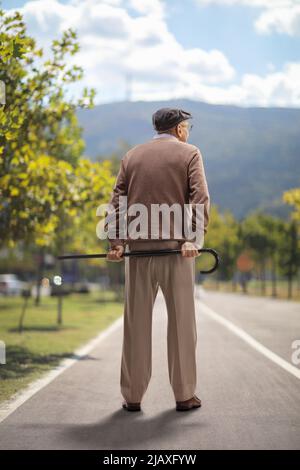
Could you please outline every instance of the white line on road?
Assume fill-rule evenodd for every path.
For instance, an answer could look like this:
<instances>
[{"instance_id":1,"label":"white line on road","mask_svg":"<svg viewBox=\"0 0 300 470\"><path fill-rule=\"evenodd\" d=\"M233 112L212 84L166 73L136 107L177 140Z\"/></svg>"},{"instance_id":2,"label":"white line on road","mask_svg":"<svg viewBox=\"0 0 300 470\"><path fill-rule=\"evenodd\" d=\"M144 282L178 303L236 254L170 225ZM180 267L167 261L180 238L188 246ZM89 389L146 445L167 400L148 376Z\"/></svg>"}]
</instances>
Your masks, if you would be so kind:
<instances>
[{"instance_id":1,"label":"white line on road","mask_svg":"<svg viewBox=\"0 0 300 470\"><path fill-rule=\"evenodd\" d=\"M91 351L112 333L123 325L123 315L113 322L108 328L103 331L96 337L90 341L85 345L74 352L74 357L65 359L56 367L44 376L41 378L33 382L23 391L22 391L13 398L0 405L0 423L5 419L19 407L36 393L46 386L58 376Z\"/></svg>"},{"instance_id":2,"label":"white line on road","mask_svg":"<svg viewBox=\"0 0 300 470\"><path fill-rule=\"evenodd\" d=\"M256 350L276 364L300 380L300 369L291 364L273 352L263 345L242 329L238 327L233 323L225 318L221 315L217 313L202 302L198 301L201 307L201 311L206 315L224 326L237 336L244 340L248 344Z\"/></svg>"}]
</instances>

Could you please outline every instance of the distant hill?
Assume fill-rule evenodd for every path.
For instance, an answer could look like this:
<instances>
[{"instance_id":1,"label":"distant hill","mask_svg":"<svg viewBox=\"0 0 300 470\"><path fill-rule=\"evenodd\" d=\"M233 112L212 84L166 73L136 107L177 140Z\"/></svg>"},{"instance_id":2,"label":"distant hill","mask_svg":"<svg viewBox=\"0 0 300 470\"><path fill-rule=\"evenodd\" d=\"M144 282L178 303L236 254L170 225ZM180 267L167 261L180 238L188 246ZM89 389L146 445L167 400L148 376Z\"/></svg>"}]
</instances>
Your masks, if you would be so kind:
<instances>
[{"instance_id":1,"label":"distant hill","mask_svg":"<svg viewBox=\"0 0 300 470\"><path fill-rule=\"evenodd\" d=\"M151 119L152 114L156 109L167 106L183 108L193 114L193 128L190 135L189 142L198 146L203 156L212 202L218 205L221 210L229 208L239 219L255 208L261 208L270 213L286 217L290 209L281 202L281 195L283 191L300 185L300 109L280 108L260 108L256 107L244 108L236 106L214 105L188 100L174 100L166 102L122 102L99 105L91 110L79 110L78 115L80 123L84 130L83 134L86 141L86 154L95 160L106 158L113 152L120 152L121 144L125 142L132 146L151 139L154 134Z\"/></svg>"}]
</instances>

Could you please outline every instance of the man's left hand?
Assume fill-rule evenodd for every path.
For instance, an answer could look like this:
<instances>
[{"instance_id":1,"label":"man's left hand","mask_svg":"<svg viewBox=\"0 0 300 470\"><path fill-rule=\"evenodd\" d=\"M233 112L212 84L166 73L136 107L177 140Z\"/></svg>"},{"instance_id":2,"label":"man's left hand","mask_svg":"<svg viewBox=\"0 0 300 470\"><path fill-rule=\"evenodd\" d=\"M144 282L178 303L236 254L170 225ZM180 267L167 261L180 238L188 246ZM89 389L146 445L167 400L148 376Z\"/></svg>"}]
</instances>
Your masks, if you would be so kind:
<instances>
[{"instance_id":1,"label":"man's left hand","mask_svg":"<svg viewBox=\"0 0 300 470\"><path fill-rule=\"evenodd\" d=\"M201 253L199 253L197 248L192 242L188 242L188 241L184 243L183 244L181 247L181 252L182 256L187 257L197 257L201 255Z\"/></svg>"}]
</instances>

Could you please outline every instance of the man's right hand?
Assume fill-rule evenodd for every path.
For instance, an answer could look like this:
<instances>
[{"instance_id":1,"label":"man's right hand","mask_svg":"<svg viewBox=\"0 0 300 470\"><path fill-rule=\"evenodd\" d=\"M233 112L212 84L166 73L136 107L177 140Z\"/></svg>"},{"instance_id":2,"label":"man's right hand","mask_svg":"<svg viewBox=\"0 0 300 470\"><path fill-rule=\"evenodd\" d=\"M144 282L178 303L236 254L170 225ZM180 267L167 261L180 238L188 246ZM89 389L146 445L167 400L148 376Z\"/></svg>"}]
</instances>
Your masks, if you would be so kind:
<instances>
[{"instance_id":1,"label":"man's right hand","mask_svg":"<svg viewBox=\"0 0 300 470\"><path fill-rule=\"evenodd\" d=\"M106 257L108 261L114 261L119 262L124 260L124 256L123 255L124 251L124 247L122 245L118 245L111 249L110 249Z\"/></svg>"},{"instance_id":2,"label":"man's right hand","mask_svg":"<svg viewBox=\"0 0 300 470\"><path fill-rule=\"evenodd\" d=\"M198 252L198 250L195 245L191 242L185 242L181 247L181 252L182 256L187 257L196 257L201 255L202 254Z\"/></svg>"}]
</instances>

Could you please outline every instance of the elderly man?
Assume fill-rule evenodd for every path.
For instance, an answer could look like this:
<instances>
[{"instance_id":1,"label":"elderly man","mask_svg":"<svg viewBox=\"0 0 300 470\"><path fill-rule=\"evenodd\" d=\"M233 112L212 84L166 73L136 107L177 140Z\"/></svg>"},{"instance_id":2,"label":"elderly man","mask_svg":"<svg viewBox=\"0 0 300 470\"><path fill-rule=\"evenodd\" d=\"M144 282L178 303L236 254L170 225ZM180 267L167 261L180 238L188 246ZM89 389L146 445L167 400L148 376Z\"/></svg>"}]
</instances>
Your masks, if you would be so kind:
<instances>
[{"instance_id":1,"label":"elderly man","mask_svg":"<svg viewBox=\"0 0 300 470\"><path fill-rule=\"evenodd\" d=\"M197 380L196 351L197 336L194 299L195 259L198 254L199 244L195 244L195 237L178 236L173 223L170 235L166 240L161 225L158 230L158 237L152 238L148 223L144 229L142 238L120 236L120 224L115 237L109 237L110 249L106 258L111 261L122 261L124 251L175 249L180 249L182 254L141 257L125 257L125 296L123 341L120 385L123 398L122 407L129 411L140 411L141 402L149 383L152 370L152 310L160 286L166 302L168 318L167 334L169 379L176 403L176 410L183 411L201 406L201 401L195 393ZM210 200L201 153L197 147L188 143L191 114L180 109L162 108L152 115L153 126L157 132L151 140L130 149L122 159L119 171L110 202L120 216L120 196L127 196L127 205L142 204L148 209L158 204L176 204L183 208L185 204L201 204L204 209L204 219L203 234L207 232L209 217ZM195 215L193 215L193 228L195 225Z\"/></svg>"}]
</instances>

